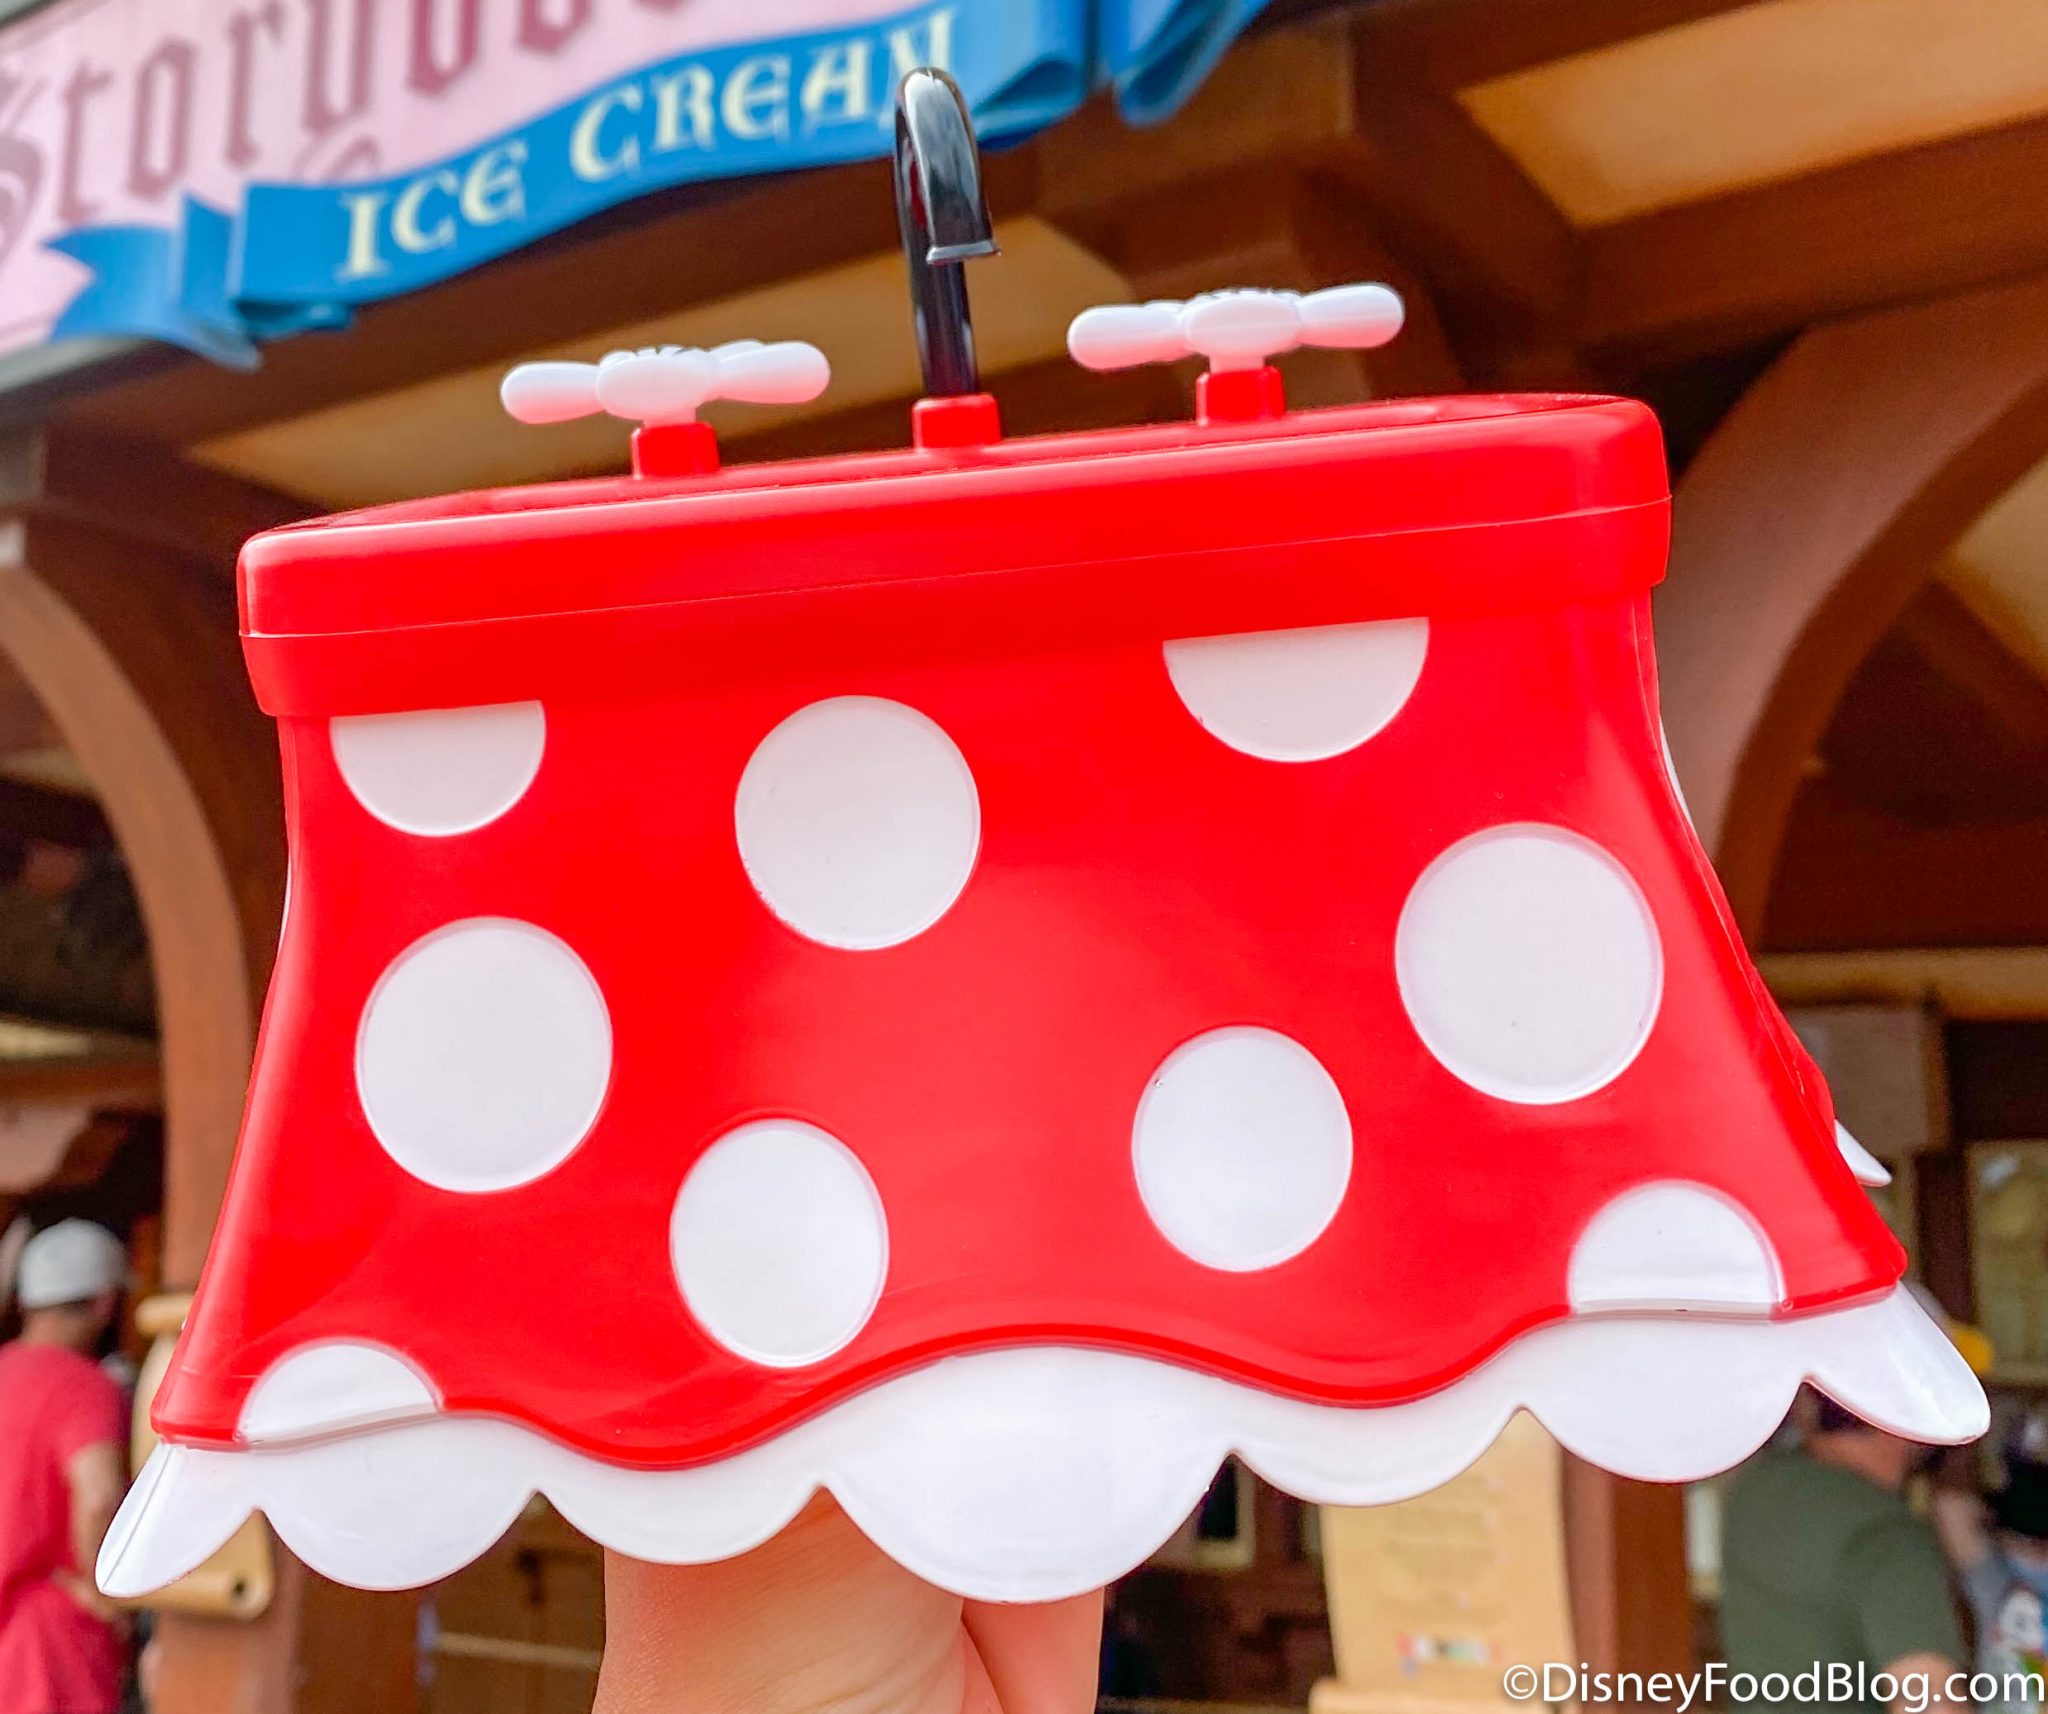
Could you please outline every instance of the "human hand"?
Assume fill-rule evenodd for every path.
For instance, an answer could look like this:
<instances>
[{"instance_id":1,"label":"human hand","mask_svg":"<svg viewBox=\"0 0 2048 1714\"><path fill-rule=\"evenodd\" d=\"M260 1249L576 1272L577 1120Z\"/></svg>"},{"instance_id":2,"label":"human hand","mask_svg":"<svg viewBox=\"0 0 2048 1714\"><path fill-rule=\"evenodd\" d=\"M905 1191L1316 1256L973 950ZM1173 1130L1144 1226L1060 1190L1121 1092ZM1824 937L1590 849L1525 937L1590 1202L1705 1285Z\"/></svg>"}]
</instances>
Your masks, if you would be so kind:
<instances>
[{"instance_id":1,"label":"human hand","mask_svg":"<svg viewBox=\"0 0 2048 1714\"><path fill-rule=\"evenodd\" d=\"M1095 1702L1102 1610L1099 1592L1046 1605L1014 1606L965 1601L915 1577L874 1547L830 1497L818 1495L778 1537L742 1557L706 1566L663 1567L608 1554L606 1578L606 1651L593 1714L1089 1714Z\"/></svg>"}]
</instances>

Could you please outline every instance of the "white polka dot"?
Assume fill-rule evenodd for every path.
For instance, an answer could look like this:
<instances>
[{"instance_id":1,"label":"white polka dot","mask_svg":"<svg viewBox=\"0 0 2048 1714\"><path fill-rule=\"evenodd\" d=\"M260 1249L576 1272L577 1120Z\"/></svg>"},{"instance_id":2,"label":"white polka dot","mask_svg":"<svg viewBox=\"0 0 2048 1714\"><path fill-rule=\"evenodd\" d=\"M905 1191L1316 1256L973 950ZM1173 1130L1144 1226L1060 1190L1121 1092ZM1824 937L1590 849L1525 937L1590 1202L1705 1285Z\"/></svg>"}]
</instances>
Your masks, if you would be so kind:
<instances>
[{"instance_id":1,"label":"white polka dot","mask_svg":"<svg viewBox=\"0 0 2048 1714\"><path fill-rule=\"evenodd\" d=\"M1626 1191L1601 1209L1575 1244L1568 1270L1568 1296L1574 1310L1679 1310L1766 1311L1776 1306L1782 1295L1778 1265L1765 1238L1744 1212L1716 1192L1684 1182L1657 1182Z\"/></svg>"},{"instance_id":2,"label":"white polka dot","mask_svg":"<svg viewBox=\"0 0 2048 1714\"><path fill-rule=\"evenodd\" d=\"M1428 647L1428 622L1418 618L1179 640L1165 644L1166 669L1183 703L1206 730L1233 749L1270 761L1301 762L1328 758L1355 748L1381 731L1403 707L1419 680Z\"/></svg>"},{"instance_id":3,"label":"white polka dot","mask_svg":"<svg viewBox=\"0 0 2048 1714\"><path fill-rule=\"evenodd\" d=\"M357 1041L356 1078L363 1109L378 1140L402 1168L436 1187L470 1193L527 1184L563 1163L589 1132L603 1102L611 1074L611 1031L604 999L582 960L559 939L530 924L495 917L458 922L414 943L387 968L365 1008Z\"/></svg>"},{"instance_id":4,"label":"white polka dot","mask_svg":"<svg viewBox=\"0 0 2048 1714\"><path fill-rule=\"evenodd\" d=\"M330 1341L298 1348L271 1366L252 1389L240 1417L238 1435L247 1442L290 1441L326 1434L350 1432L431 1415L440 1404L433 1387L406 1361L382 1347L351 1341Z\"/></svg>"},{"instance_id":5,"label":"white polka dot","mask_svg":"<svg viewBox=\"0 0 2048 1714\"><path fill-rule=\"evenodd\" d=\"M958 898L974 866L980 838L980 805L972 773L951 738L926 716L898 702L851 695L815 703L786 718L758 746L740 779L735 814L739 853L754 887L773 914L807 938L844 949L871 949L898 944L931 927Z\"/></svg>"},{"instance_id":6,"label":"white polka dot","mask_svg":"<svg viewBox=\"0 0 2048 1714\"><path fill-rule=\"evenodd\" d=\"M1502 1099L1531 1104L1561 1103L1588 1095L1616 1078L1634 1058L1652 1029L1661 996L1662 954L1654 919L1634 882L1607 852L1574 832L1537 824L1509 824L1464 839L1437 858L1417 881L1402 910L1395 941L1396 974L1404 1007L1423 1042L1448 1070L1473 1087Z\"/></svg>"},{"instance_id":7,"label":"white polka dot","mask_svg":"<svg viewBox=\"0 0 2048 1714\"><path fill-rule=\"evenodd\" d=\"M772 1367L799 1367L819 1361L847 1345L864 1326L880 1296L887 1265L887 1225L879 1196L865 1168L847 1146L815 1126L778 1118L744 1125L717 1140L690 1169L675 1205L670 1226L671 1257L684 1301L694 1318L720 1345L752 1361Z\"/></svg>"},{"instance_id":8,"label":"white polka dot","mask_svg":"<svg viewBox=\"0 0 2048 1714\"><path fill-rule=\"evenodd\" d=\"M1143 1094L1134 1126L1134 1163L1140 1195L1153 1222L1178 1249L1202 1264L1232 1272L1271 1267L1305 1250L1328 1225L1343 1200L1352 1166L1352 1130L1343 1099L1328 1073L1310 1052L1284 1034L1257 1027L1231 1027L1199 1035L1166 1058Z\"/></svg>"},{"instance_id":9,"label":"white polka dot","mask_svg":"<svg viewBox=\"0 0 2048 1714\"><path fill-rule=\"evenodd\" d=\"M355 798L374 818L402 831L431 836L447 836L473 831L502 815L525 793L539 769L545 745L545 719L540 702L523 702L464 709L336 718L330 722L330 739L336 763Z\"/></svg>"}]
</instances>

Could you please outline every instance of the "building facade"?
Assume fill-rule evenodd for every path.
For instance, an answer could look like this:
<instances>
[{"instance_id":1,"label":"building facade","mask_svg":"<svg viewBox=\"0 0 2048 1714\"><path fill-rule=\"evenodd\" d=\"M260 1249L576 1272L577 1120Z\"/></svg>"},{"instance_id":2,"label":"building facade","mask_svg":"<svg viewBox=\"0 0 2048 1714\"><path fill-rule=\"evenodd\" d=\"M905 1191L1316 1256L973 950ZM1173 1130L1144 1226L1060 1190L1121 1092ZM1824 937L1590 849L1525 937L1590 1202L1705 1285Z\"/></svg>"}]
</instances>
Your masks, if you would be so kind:
<instances>
[{"instance_id":1,"label":"building facade","mask_svg":"<svg viewBox=\"0 0 2048 1714\"><path fill-rule=\"evenodd\" d=\"M797 337L832 353L837 383L815 406L729 409L718 422L731 461L901 444L918 386L884 157L894 76L922 58L952 64L977 101L1002 258L974 277L983 366L1012 433L1173 419L1190 409L1191 373L1082 374L1062 342L1079 309L1242 283L1303 288L1382 278L1408 299L1408 331L1384 350L1285 359L1296 403L1477 389L1632 392L1660 411L1676 479L1676 549L1656 610L1671 750L1694 817L1767 974L1828 1066L1855 1128L1901 1171L1887 1210L1943 1301L1986 1322L2017 1393L2048 1379L2048 1053L2048 798L2048 219L2030 190L2048 153L2048 41L2032 0L1486 0L1189 0L1088 7L721 0L57 0L0 7L0 916L0 1196L41 1218L81 1208L128 1231L153 1293L174 1300L195 1283L224 1186L285 886L276 748L238 659L233 556L251 531L329 509L622 467L624 433L601 418L540 432L503 417L496 381L514 361L653 344ZM157 1705L164 1713L300 1709L585 1706L600 1636L595 1556L539 1511L485 1564L426 1597L366 1596L319 1582L260 1539L249 1571L162 1613ZM1298 1505L1229 1473L1183 1542L1118 1592L1136 1694L1298 1705L1330 1661L1319 1535ZM1689 1583L1681 1496L1569 1468L1560 1509L1580 1658L1651 1667L1685 1660L1712 1571Z\"/></svg>"}]
</instances>

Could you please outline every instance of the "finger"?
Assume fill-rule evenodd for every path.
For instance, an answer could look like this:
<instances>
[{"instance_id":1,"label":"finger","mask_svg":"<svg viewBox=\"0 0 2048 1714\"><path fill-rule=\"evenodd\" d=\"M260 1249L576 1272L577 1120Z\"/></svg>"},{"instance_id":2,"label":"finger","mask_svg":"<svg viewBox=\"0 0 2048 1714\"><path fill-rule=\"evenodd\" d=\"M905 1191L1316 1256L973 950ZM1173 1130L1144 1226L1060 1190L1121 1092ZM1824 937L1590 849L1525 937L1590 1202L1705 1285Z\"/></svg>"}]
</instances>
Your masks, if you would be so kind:
<instances>
[{"instance_id":1,"label":"finger","mask_svg":"<svg viewBox=\"0 0 2048 1714\"><path fill-rule=\"evenodd\" d=\"M865 1538L834 1502L821 1495L779 1535L748 1554L709 1565L663 1567L607 1554L607 1646L594 1714L860 1714L960 1714L968 1678L957 1600L898 1566Z\"/></svg>"},{"instance_id":2,"label":"finger","mask_svg":"<svg viewBox=\"0 0 2048 1714\"><path fill-rule=\"evenodd\" d=\"M1022 1605L969 1602L963 1609L963 1622L1003 1714L1087 1714L1096 1701L1103 1614L1103 1596L1099 1591L1051 1603Z\"/></svg>"}]
</instances>

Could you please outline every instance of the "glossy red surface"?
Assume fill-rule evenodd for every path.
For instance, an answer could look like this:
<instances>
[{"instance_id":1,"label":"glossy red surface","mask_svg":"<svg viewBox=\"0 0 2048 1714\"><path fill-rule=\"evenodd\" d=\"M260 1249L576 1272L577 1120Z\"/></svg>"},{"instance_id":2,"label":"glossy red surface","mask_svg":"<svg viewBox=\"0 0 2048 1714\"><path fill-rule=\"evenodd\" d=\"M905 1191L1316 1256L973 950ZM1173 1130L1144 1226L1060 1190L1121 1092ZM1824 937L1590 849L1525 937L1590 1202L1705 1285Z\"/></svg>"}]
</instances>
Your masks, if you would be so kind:
<instances>
[{"instance_id":1,"label":"glossy red surface","mask_svg":"<svg viewBox=\"0 0 2048 1714\"><path fill-rule=\"evenodd\" d=\"M1887 1290L1904 1259L1838 1156L1828 1095L1755 977L1662 764L1645 592L1661 573L1666 509L1654 422L1628 403L1479 400L1318 413L1245 429L1159 430L729 472L678 488L620 480L398 508L259 538L242 569L250 658L267 706L283 715L294 886L227 1211L155 1422L175 1440L224 1444L264 1368L309 1341L362 1339L403 1349L456 1409L510 1417L606 1459L656 1468L718 1458L934 1355L1027 1341L1108 1345L1333 1404L1402 1401L1447 1385L1522 1331L1564 1316L1570 1247L1599 1207L1632 1185L1676 1177L1718 1189L1747 1209L1778 1252L1787 1315ZM1543 1107L1499 1101L1452 1077L1416 1037L1393 979L1394 922L1418 875L1455 840L1511 820L1553 823L1595 839L1635 877L1664 945L1662 1010L1641 1054L1596 1094ZM614 1076L595 1129L564 1165L522 1189L456 1195L408 1177L370 1134L353 1082L357 1024L374 983L401 949L452 919L496 914L538 924L576 948L603 990L614 1030ZM939 723L974 773L983 840L967 889L937 924L903 944L855 953L806 941L763 907L738 859L733 797L761 737L806 703L852 693L900 700ZM889 1216L888 1281L874 1316L842 1352L797 1371L750 1365L697 1328L676 1289L668 1217L691 1162L734 1125L779 1114L820 1125L860 1156ZM1280 1029L1310 1050L1340 1086L1356 1137L1353 1176L1335 1222L1299 1256L1257 1273L1219 1273L1173 1249L1145 1213L1131 1172L1133 1113L1160 1061L1195 1034L1238 1023ZM1328 761L1275 765L1227 748L1189 716L1163 668L1165 638L1402 615L1430 617L1430 650L1416 691L1384 732ZM547 704L546 760L526 796L491 825L455 838L419 839L372 820L337 773L327 715L538 696Z\"/></svg>"}]
</instances>

